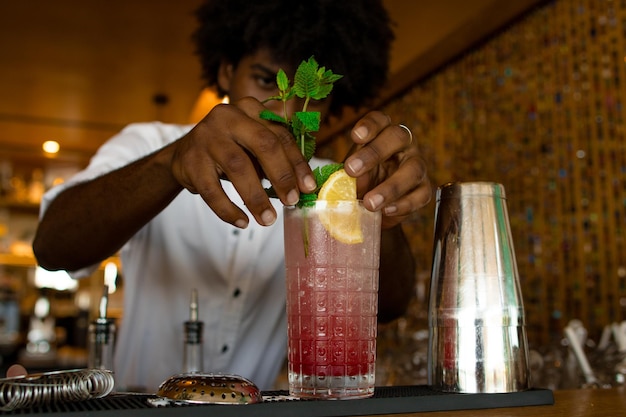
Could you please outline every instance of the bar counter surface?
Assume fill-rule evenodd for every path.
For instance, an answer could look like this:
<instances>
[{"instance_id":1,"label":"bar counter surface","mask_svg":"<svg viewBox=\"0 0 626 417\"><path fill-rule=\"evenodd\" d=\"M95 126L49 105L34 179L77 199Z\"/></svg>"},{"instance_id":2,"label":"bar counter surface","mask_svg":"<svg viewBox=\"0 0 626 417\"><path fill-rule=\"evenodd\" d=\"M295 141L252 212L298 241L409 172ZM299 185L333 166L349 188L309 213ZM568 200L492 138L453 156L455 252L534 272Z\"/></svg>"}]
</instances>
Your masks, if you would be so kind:
<instances>
[{"instance_id":1,"label":"bar counter surface","mask_svg":"<svg viewBox=\"0 0 626 417\"><path fill-rule=\"evenodd\" d=\"M552 417L626 417L626 388L622 386L618 388L604 389L587 389L554 391L555 405L520 407L516 407L454 411L431 412L425 413L392 414L379 416L384 417L400 416L409 417L419 416L424 417Z\"/></svg>"},{"instance_id":2,"label":"bar counter surface","mask_svg":"<svg viewBox=\"0 0 626 417\"><path fill-rule=\"evenodd\" d=\"M237 416L272 417L280 416L319 417L329 417L334 416L353 417L370 415L380 417L626 417L626 386L608 389L590 389L547 391L554 403L550 405L522 405L506 407L496 407L487 400L483 406L492 408L479 408L482 404L471 409L452 409L455 407L443 407L453 411L435 411L403 412L390 410L391 414L376 407L364 407L356 402L350 405L352 400L340 401L331 401L333 408L323 407L314 407L312 403L306 404L286 404L277 408L260 404L241 405L229 405L147 406L146 398L155 396L139 394L119 393L104 398L71 404L66 402L51 408L47 406L11 411L0 411L0 415L14 415L38 417L43 414L54 416L72 417L77 416L110 417L142 416L155 417L214 417ZM91 402L100 406L84 406ZM137 402L144 404L138 408L134 407ZM535 404L549 404L549 402L535 402Z\"/></svg>"}]
</instances>

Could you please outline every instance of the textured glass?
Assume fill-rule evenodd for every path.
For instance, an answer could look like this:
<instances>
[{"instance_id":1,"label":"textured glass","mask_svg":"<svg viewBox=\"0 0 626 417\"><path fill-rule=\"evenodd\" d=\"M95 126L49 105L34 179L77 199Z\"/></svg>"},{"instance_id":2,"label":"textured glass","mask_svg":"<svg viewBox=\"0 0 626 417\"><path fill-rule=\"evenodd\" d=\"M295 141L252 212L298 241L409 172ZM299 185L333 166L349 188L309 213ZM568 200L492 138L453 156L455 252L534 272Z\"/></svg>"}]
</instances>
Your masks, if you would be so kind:
<instances>
[{"instance_id":1,"label":"textured glass","mask_svg":"<svg viewBox=\"0 0 626 417\"><path fill-rule=\"evenodd\" d=\"M287 281L287 302L289 345L289 386L291 395L303 397L332 398L357 398L371 396L374 390L375 376L378 276L380 241L380 212L374 213L365 210L359 202L359 208L356 212L360 219L363 242L346 244L334 239L319 221L319 210L326 210L325 216L333 221L333 210L345 210L345 208L314 207L302 209L285 207L285 246Z\"/></svg>"}]
</instances>

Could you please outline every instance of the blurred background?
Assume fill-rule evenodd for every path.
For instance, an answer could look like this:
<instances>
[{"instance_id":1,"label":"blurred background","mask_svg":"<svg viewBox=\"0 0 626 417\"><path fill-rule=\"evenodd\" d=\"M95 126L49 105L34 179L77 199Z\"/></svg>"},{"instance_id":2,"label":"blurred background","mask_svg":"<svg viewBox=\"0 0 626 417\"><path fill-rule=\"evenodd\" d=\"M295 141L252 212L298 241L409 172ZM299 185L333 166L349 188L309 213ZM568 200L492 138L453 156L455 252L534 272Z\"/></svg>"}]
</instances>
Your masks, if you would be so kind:
<instances>
[{"instance_id":1,"label":"blurred background","mask_svg":"<svg viewBox=\"0 0 626 417\"><path fill-rule=\"evenodd\" d=\"M619 346L601 340L607 329L626 320L626 130L623 103L626 91L626 4L608 0L569 0L500 2L496 0L384 0L396 25L389 84L376 103L394 119L411 128L427 161L431 178L436 186L451 181L495 181L505 185L527 317L527 329L538 379L553 388L583 383L569 350L562 329L574 319L584 328L583 343L598 370L619 359ZM96 274L75 284L37 269L30 246L36 226L39 200L44 191L82 168L100 145L129 122L158 120L174 123L195 122L219 101L211 91L203 90L190 38L195 25L192 12L202 0L148 0L95 2L34 0L26 2L3 2L0 6L0 289L0 352L4 363L24 358L41 368L80 366L84 361L85 325L95 313L103 282L110 283L110 310L113 317L122 318L123 273L116 258L109 259ZM426 307L431 269L434 201L406 224L418 265L413 305L406 316L379 329L379 380L389 384L424 383L427 333ZM350 112L320 133L321 156L341 158L349 148L346 133L359 112ZM618 349L612 357L605 349Z\"/></svg>"}]
</instances>

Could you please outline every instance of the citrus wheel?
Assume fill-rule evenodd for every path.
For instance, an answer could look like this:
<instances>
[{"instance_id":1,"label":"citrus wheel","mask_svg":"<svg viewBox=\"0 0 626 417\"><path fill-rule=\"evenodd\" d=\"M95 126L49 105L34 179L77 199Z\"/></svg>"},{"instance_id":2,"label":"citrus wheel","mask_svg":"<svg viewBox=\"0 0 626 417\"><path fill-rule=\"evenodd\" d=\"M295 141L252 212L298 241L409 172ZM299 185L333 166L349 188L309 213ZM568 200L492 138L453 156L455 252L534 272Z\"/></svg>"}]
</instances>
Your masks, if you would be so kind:
<instances>
[{"instance_id":1,"label":"citrus wheel","mask_svg":"<svg viewBox=\"0 0 626 417\"><path fill-rule=\"evenodd\" d=\"M320 222L333 238L343 243L350 244L354 244L363 242L363 236L361 228L360 211L361 210L356 197L356 179L349 176L342 168L329 176L329 177L322 186L318 194L318 200L325 201L329 210L325 211L320 210L319 215Z\"/></svg>"}]
</instances>

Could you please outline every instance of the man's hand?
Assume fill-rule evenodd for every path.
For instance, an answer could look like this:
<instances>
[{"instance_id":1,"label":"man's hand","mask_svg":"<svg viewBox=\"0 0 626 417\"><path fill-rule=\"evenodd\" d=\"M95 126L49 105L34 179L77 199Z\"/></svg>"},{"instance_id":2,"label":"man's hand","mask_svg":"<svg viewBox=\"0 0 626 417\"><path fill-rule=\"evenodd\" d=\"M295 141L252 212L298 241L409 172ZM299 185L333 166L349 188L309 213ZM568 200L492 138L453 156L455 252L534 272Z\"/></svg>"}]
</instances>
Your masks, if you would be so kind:
<instances>
[{"instance_id":1,"label":"man's hand","mask_svg":"<svg viewBox=\"0 0 626 417\"><path fill-rule=\"evenodd\" d=\"M245 98L236 103L217 106L185 136L176 142L171 162L172 172L177 181L188 190L199 195L222 220L244 229L248 224L248 219L244 212L229 199L221 187L219 180L226 177L232 183L257 222L262 225L271 225L276 219L276 214L261 183L263 176L269 180L281 201L287 205L295 204L299 198L300 191L311 192L316 186L311 170L288 130L278 124L262 120L258 117L264 107L257 99Z\"/></svg>"},{"instance_id":2,"label":"man's hand","mask_svg":"<svg viewBox=\"0 0 626 417\"><path fill-rule=\"evenodd\" d=\"M348 174L357 178L358 197L363 199L365 207L371 210L383 209L383 227L388 228L397 225L413 213L430 202L432 195L432 186L426 174L426 166L408 129L396 124L392 124L388 116L377 110L369 113L356 123L351 132L351 137L356 144L362 146L345 160L345 169Z\"/></svg>"}]
</instances>

